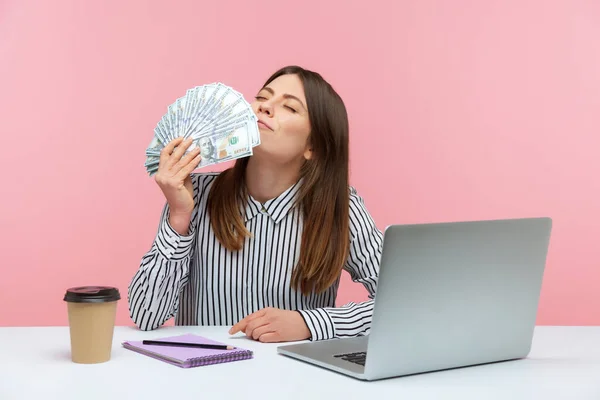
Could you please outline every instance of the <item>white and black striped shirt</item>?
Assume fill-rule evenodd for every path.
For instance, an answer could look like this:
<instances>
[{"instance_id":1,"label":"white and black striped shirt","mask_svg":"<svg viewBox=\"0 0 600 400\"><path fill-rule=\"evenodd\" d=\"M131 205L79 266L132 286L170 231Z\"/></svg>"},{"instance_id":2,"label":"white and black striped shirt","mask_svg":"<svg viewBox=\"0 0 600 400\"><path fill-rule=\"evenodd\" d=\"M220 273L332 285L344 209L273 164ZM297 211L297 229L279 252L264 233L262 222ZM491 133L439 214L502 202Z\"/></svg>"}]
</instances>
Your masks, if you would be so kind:
<instances>
[{"instance_id":1,"label":"white and black striped shirt","mask_svg":"<svg viewBox=\"0 0 600 400\"><path fill-rule=\"evenodd\" d=\"M142 258L141 263L128 288L129 315L141 330L154 330L175 315L175 325L233 325L246 316L265 307L300 311L311 333L311 341L367 334L370 330L374 296L377 284L383 237L364 205L363 200L353 187L349 187L350 205L350 253L344 268L355 282L360 282L368 291L370 300L359 303L352 302L341 307L334 307L340 279L323 293L305 296L290 285L293 268L299 259L303 220L300 208L294 201L300 189L300 183L295 184L276 198L262 204L249 196L245 212L246 227L253 237L247 239L241 251L233 252L223 248L213 233L206 206L208 194L217 173L192 174L195 204L189 235L181 236L168 223L169 207L165 204L155 239L150 249Z\"/></svg>"}]
</instances>

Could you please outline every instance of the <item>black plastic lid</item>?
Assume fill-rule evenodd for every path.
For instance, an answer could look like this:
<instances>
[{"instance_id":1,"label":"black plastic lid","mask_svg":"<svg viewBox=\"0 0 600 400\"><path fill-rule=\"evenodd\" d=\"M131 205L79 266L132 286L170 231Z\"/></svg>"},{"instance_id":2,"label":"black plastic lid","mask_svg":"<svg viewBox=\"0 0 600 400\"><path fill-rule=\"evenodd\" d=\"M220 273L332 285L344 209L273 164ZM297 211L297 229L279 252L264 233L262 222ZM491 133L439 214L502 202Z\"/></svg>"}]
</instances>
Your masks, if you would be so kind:
<instances>
[{"instance_id":1,"label":"black plastic lid","mask_svg":"<svg viewBox=\"0 0 600 400\"><path fill-rule=\"evenodd\" d=\"M83 286L79 287L69 288L66 293L63 300L68 302L83 303L98 303L115 301L120 299L120 294L117 288L102 286Z\"/></svg>"}]
</instances>

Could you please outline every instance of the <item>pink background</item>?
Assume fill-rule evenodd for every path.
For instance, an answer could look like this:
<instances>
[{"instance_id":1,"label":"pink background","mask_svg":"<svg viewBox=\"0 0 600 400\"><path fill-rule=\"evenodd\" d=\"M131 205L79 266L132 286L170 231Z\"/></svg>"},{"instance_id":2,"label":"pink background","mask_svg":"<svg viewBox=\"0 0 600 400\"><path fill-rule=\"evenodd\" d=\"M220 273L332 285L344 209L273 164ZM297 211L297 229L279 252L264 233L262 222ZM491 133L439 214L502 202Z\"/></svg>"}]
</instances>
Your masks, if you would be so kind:
<instances>
[{"instance_id":1,"label":"pink background","mask_svg":"<svg viewBox=\"0 0 600 400\"><path fill-rule=\"evenodd\" d=\"M554 227L539 313L539 324L600 324L600 198L600 120L600 1L501 0L471 1L247 1L37 1L11 0L0 2L0 106L2 129L0 233L0 325L67 325L64 289L83 284L116 284L123 294L117 324L129 324L125 295L130 279L153 238L163 202L160 191L143 169L144 151L165 108L189 87L220 80L251 98L269 74L281 66L296 63L320 72L335 85L347 104L351 120L351 179L382 230L387 224L551 215ZM345 278L338 302L364 299L365 291Z\"/></svg>"}]
</instances>

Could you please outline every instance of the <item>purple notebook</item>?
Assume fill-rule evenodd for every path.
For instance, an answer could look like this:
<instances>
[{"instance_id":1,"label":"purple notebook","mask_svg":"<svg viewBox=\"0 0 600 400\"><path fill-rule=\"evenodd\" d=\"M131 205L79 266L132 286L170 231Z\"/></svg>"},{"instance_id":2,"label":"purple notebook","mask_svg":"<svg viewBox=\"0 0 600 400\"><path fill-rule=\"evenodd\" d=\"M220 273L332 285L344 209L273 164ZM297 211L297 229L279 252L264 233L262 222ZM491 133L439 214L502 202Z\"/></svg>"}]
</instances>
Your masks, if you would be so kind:
<instances>
[{"instance_id":1,"label":"purple notebook","mask_svg":"<svg viewBox=\"0 0 600 400\"><path fill-rule=\"evenodd\" d=\"M123 347L142 354L152 357L183 368L187 368L222 363L249 359L253 357L253 352L249 350L240 348L235 348L231 350L220 350L185 347L174 347L159 345L148 345L142 344L142 341L126 341L122 343ZM224 345L223 343L193 334L183 334L185 335L174 336L157 339L163 341L174 341Z\"/></svg>"}]
</instances>

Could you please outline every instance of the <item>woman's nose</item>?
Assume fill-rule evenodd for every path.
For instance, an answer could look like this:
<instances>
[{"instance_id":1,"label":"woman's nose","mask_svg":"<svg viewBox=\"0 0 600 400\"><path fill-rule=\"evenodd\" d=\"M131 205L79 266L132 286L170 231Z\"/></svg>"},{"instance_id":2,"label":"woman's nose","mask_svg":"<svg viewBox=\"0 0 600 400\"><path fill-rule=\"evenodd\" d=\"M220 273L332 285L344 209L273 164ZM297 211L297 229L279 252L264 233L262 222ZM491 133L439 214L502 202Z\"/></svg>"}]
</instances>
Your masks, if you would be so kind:
<instances>
[{"instance_id":1,"label":"woman's nose","mask_svg":"<svg viewBox=\"0 0 600 400\"><path fill-rule=\"evenodd\" d=\"M272 115L272 108L268 102L263 102L259 104L259 112L265 113L266 114L270 116Z\"/></svg>"}]
</instances>

